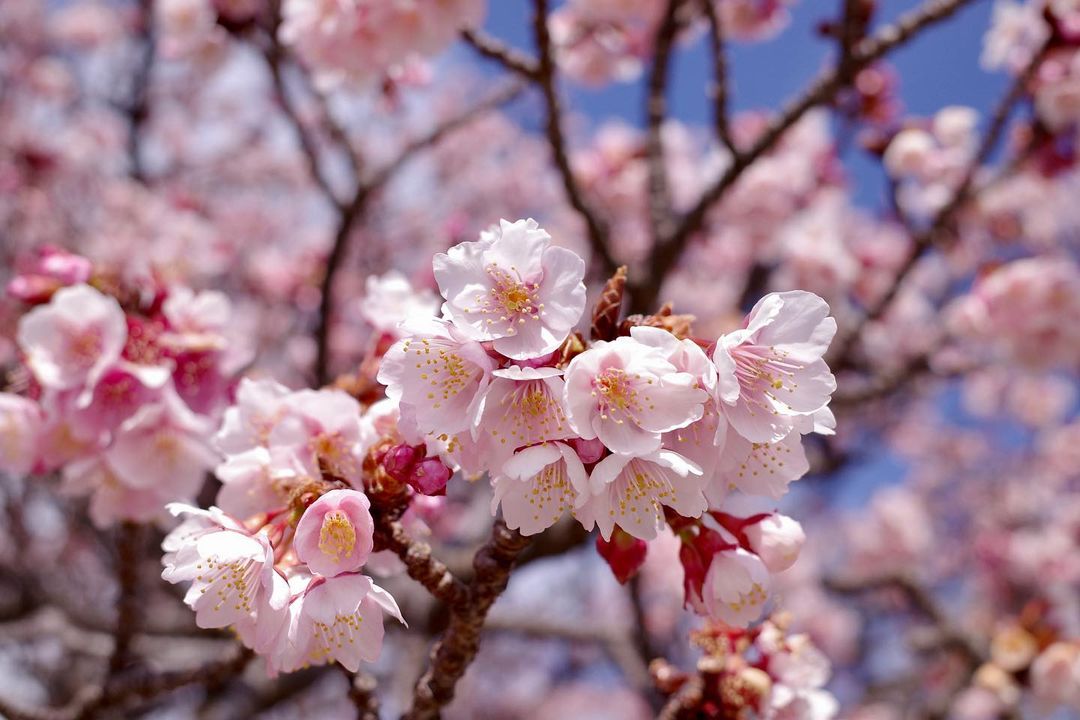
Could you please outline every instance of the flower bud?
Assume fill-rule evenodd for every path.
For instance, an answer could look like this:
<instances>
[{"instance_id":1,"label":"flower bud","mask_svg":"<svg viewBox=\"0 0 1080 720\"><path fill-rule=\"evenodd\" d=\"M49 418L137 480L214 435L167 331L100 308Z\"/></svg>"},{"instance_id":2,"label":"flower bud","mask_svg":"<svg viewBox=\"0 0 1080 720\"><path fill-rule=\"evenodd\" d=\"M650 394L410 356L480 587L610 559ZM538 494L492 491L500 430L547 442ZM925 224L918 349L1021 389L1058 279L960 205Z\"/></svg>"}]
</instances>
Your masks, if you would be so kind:
<instances>
[{"instance_id":1,"label":"flower bud","mask_svg":"<svg viewBox=\"0 0 1080 720\"><path fill-rule=\"evenodd\" d=\"M623 585L637 574L645 560L647 551L647 543L625 532L620 527L616 526L609 541L605 541L602 537L597 536L597 550L600 555L608 564L616 578Z\"/></svg>"},{"instance_id":2,"label":"flower bud","mask_svg":"<svg viewBox=\"0 0 1080 720\"><path fill-rule=\"evenodd\" d=\"M413 446L403 443L388 449L382 459L383 468L393 478L401 482L409 482L418 460L424 456L421 446Z\"/></svg>"},{"instance_id":3,"label":"flower bud","mask_svg":"<svg viewBox=\"0 0 1080 720\"><path fill-rule=\"evenodd\" d=\"M770 572L777 573L788 569L796 562L805 540L805 534L799 522L789 517L776 513L746 528L745 534L750 543L750 549L759 556Z\"/></svg>"},{"instance_id":4,"label":"flower bud","mask_svg":"<svg viewBox=\"0 0 1080 720\"><path fill-rule=\"evenodd\" d=\"M425 495L440 495L445 494L445 488L452 474L451 470L438 458L427 458L416 464L407 481L416 491Z\"/></svg>"}]
</instances>

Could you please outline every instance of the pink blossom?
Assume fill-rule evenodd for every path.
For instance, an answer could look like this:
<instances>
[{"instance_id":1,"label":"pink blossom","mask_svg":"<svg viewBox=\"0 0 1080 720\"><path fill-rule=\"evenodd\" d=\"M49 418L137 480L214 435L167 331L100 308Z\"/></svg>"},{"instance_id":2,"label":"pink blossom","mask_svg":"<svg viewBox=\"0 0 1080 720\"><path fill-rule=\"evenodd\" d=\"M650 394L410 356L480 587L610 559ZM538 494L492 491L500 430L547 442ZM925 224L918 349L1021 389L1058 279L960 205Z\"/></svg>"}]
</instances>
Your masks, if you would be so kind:
<instances>
[{"instance_id":1,"label":"pink blossom","mask_svg":"<svg viewBox=\"0 0 1080 720\"><path fill-rule=\"evenodd\" d=\"M286 396L282 402L283 412L269 434L268 442L271 447L290 451L298 464L297 470L311 477L319 477L320 472L325 471L350 482L359 482L363 454L376 438L370 435L360 421L361 410L358 402L347 394L337 390L301 390Z\"/></svg>"},{"instance_id":2,"label":"pink blossom","mask_svg":"<svg viewBox=\"0 0 1080 720\"><path fill-rule=\"evenodd\" d=\"M92 272L92 264L88 259L57 248L46 246L39 251L32 266L12 279L8 285L8 294L24 302L31 303L47 302L56 291L63 287L88 282Z\"/></svg>"},{"instance_id":3,"label":"pink blossom","mask_svg":"<svg viewBox=\"0 0 1080 720\"><path fill-rule=\"evenodd\" d=\"M798 558L806 537L801 525L795 520L779 513L774 513L766 518L747 527L745 533L750 543L750 549L759 557L771 573L783 572L791 567Z\"/></svg>"},{"instance_id":4,"label":"pink blossom","mask_svg":"<svg viewBox=\"0 0 1080 720\"><path fill-rule=\"evenodd\" d=\"M296 528L294 543L298 557L316 574L329 577L357 570L365 563L371 552L373 545L374 524L369 511L370 503L366 495L358 491L342 489L329 491L321 496L305 510Z\"/></svg>"},{"instance_id":5,"label":"pink blossom","mask_svg":"<svg viewBox=\"0 0 1080 720\"><path fill-rule=\"evenodd\" d=\"M729 427L717 473L707 492L714 505L729 489L736 488L748 494L764 496L779 499L786 494L790 483L802 477L810 469L799 432L792 432L777 442L752 442L746 439L733 428Z\"/></svg>"},{"instance_id":6,"label":"pink blossom","mask_svg":"<svg viewBox=\"0 0 1080 720\"><path fill-rule=\"evenodd\" d=\"M43 426L43 414L38 402L9 393L0 393L0 471L15 476L27 475L35 466L38 456L39 435Z\"/></svg>"},{"instance_id":7,"label":"pink blossom","mask_svg":"<svg viewBox=\"0 0 1080 720\"><path fill-rule=\"evenodd\" d=\"M144 406L151 404L160 398L170 376L166 367L140 366L121 361L102 371L92 388L86 390L78 396L75 409L71 416L72 426L87 436L100 431L112 432Z\"/></svg>"},{"instance_id":8,"label":"pink blossom","mask_svg":"<svg viewBox=\"0 0 1080 720\"><path fill-rule=\"evenodd\" d=\"M512 222L501 220L500 226L482 233L479 241L457 244L445 254L436 254L433 263L435 278L445 299L443 314L472 339L493 342L494 349L507 357L520 360L540 356L557 349L580 318L585 306L584 261L574 253L564 248L550 246L550 237L533 219Z\"/></svg>"},{"instance_id":9,"label":"pink blossom","mask_svg":"<svg viewBox=\"0 0 1080 720\"><path fill-rule=\"evenodd\" d=\"M629 455L644 455L660 449L662 433L689 425L702 417L708 393L696 387L697 381L689 373L677 371L658 349L644 344L633 338L621 337L611 342L600 341L573 359L566 370L566 402L572 425L580 437L587 439L598 438L613 452Z\"/></svg>"},{"instance_id":10,"label":"pink blossom","mask_svg":"<svg viewBox=\"0 0 1080 720\"><path fill-rule=\"evenodd\" d=\"M700 469L675 452L660 450L644 456L610 455L597 464L589 478L590 497L578 507L575 513L588 530L597 525L603 538L610 539L615 524L630 534L644 540L652 540L665 525L664 507L670 507L684 517L698 517L707 509L707 502L703 494Z\"/></svg>"},{"instance_id":11,"label":"pink blossom","mask_svg":"<svg viewBox=\"0 0 1080 720\"><path fill-rule=\"evenodd\" d=\"M105 452L105 458L110 468L125 485L136 490L153 488L170 499L187 499L193 497L202 485L205 475L218 461L218 456L209 446L210 422L192 413L174 393L164 393L160 402L142 407L136 414L120 426L113 442Z\"/></svg>"},{"instance_id":12,"label":"pink blossom","mask_svg":"<svg viewBox=\"0 0 1080 720\"><path fill-rule=\"evenodd\" d=\"M440 308L438 298L430 289L415 289L404 275L396 271L390 271L381 276L369 275L365 282L365 293L357 305L360 315L379 332L397 334L398 326L407 319L419 316L436 316Z\"/></svg>"},{"instance_id":13,"label":"pink blossom","mask_svg":"<svg viewBox=\"0 0 1080 720\"><path fill-rule=\"evenodd\" d=\"M584 467L576 452L560 441L526 447L513 455L493 478L494 496L491 503L493 513L500 505L508 527L519 530L526 535L536 534L553 525L565 512L579 506L588 493L588 478Z\"/></svg>"},{"instance_id":14,"label":"pink blossom","mask_svg":"<svg viewBox=\"0 0 1080 720\"><path fill-rule=\"evenodd\" d=\"M713 357L719 370L718 391L722 409L731 425L743 438L756 443L777 442L791 432L798 416L810 415L825 407L836 387L835 379L822 358L836 330L836 321L830 316L827 303L812 293L795 291L768 294L756 304L746 319L744 328L722 336L717 342Z\"/></svg>"},{"instance_id":15,"label":"pink blossom","mask_svg":"<svg viewBox=\"0 0 1080 720\"><path fill-rule=\"evenodd\" d=\"M404 623L396 603L389 593L372 583L370 579L357 573L347 573L328 578L298 575L291 582L293 597L288 606L288 618L268 653L270 672L291 672L308 666L337 661L348 670L356 673L361 662L374 662L380 655L384 632L382 615L384 611Z\"/></svg>"},{"instance_id":16,"label":"pink blossom","mask_svg":"<svg viewBox=\"0 0 1080 720\"><path fill-rule=\"evenodd\" d=\"M74 388L94 379L107 367L119 358L124 346L127 330L123 311L115 300L86 285L77 285L58 290L47 305L36 307L20 320L18 332L19 346L26 355L26 363L42 386L59 390Z\"/></svg>"},{"instance_id":17,"label":"pink blossom","mask_svg":"<svg viewBox=\"0 0 1080 720\"><path fill-rule=\"evenodd\" d=\"M433 318L418 318L407 322L403 327L403 338L388 350L379 368L378 381L386 385L388 398L399 401L403 410L408 409L420 430L425 433L453 434L466 430L476 414L476 408L488 383L495 364L480 344L463 336L457 328L445 320Z\"/></svg>"},{"instance_id":18,"label":"pink blossom","mask_svg":"<svg viewBox=\"0 0 1080 720\"><path fill-rule=\"evenodd\" d=\"M186 287L180 286L172 289L162 305L162 311L171 332L181 336L180 340L185 347L197 347L216 346L221 343L220 336L226 330L231 314L231 303L223 293L215 291L205 291L197 293Z\"/></svg>"},{"instance_id":19,"label":"pink blossom","mask_svg":"<svg viewBox=\"0 0 1080 720\"><path fill-rule=\"evenodd\" d=\"M552 367L532 368L512 366L492 372L493 378L477 408L477 417L472 429L473 436L485 447L490 448L492 464L497 465L500 460L509 456L516 449L548 441L568 438L574 434L566 415L562 371Z\"/></svg>"},{"instance_id":20,"label":"pink blossom","mask_svg":"<svg viewBox=\"0 0 1080 720\"><path fill-rule=\"evenodd\" d=\"M220 429L214 439L215 446L224 453L236 454L268 443L271 431L285 411L283 401L289 390L271 379L260 379L242 378L237 389L235 403L225 411Z\"/></svg>"},{"instance_id":21,"label":"pink blossom","mask_svg":"<svg viewBox=\"0 0 1080 720\"><path fill-rule=\"evenodd\" d=\"M745 627L759 618L769 597L771 581L767 568L758 556L738 548L730 550L722 550L713 556L702 589L702 601L709 616L734 627Z\"/></svg>"},{"instance_id":22,"label":"pink blossom","mask_svg":"<svg viewBox=\"0 0 1080 720\"><path fill-rule=\"evenodd\" d=\"M249 533L239 523L213 508L208 512L174 502L168 509L175 515L186 514L192 516L165 538L162 578L171 583L192 582L183 601L196 612L196 625L206 628L234 627L247 646L260 650L276 637L286 619L285 608L289 598L288 585L285 579L274 567L274 550L264 533Z\"/></svg>"},{"instance_id":23,"label":"pink blossom","mask_svg":"<svg viewBox=\"0 0 1080 720\"><path fill-rule=\"evenodd\" d=\"M1075 642L1059 642L1052 644L1041 652L1031 665L1031 681L1033 693L1040 708L1049 711L1063 706L1080 711L1080 645Z\"/></svg>"},{"instance_id":24,"label":"pink blossom","mask_svg":"<svg viewBox=\"0 0 1080 720\"><path fill-rule=\"evenodd\" d=\"M1042 15L1042 2L1015 2L1011 0L996 0L990 27L985 36L980 62L985 69L992 70L1004 68L1015 74L1022 70L1050 35L1050 28Z\"/></svg>"},{"instance_id":25,"label":"pink blossom","mask_svg":"<svg viewBox=\"0 0 1080 720\"><path fill-rule=\"evenodd\" d=\"M241 453L231 455L213 471L222 484L215 502L225 512L236 517L247 518L287 506L298 477L294 472L281 469L285 463L273 461L271 452L262 446Z\"/></svg>"}]
</instances>

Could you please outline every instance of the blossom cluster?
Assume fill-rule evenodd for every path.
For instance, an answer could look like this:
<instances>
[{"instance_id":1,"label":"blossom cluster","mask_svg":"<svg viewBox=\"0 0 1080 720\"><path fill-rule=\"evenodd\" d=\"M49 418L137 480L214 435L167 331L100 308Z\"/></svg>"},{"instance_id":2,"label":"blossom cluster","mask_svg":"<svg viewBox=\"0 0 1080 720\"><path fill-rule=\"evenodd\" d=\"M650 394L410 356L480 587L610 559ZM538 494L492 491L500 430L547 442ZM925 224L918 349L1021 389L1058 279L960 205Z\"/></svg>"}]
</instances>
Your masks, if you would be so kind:
<instances>
[{"instance_id":1,"label":"blossom cluster","mask_svg":"<svg viewBox=\"0 0 1080 720\"><path fill-rule=\"evenodd\" d=\"M416 317L402 323L401 338L384 354L378 376L398 410L397 432L412 453L438 455L446 465L470 475L489 474L494 492L492 510L500 508L508 525L526 534L539 533L569 513L588 530L599 528L602 546L614 567L624 564L623 554L640 557L642 545L670 525L686 542L687 603L730 624L744 625L758 618L768 598L769 573L788 568L797 556L803 533L794 520L769 512L740 518L720 511L730 491L778 500L808 468L801 435L830 432L834 422L826 405L836 384L822 357L836 329L824 300L805 292L769 294L754 307L742 327L707 343L658 327L637 324L618 337L587 342L573 330L585 309L584 263L573 252L551 245L551 237L532 220L503 221L475 242L464 242L435 257L434 274L444 301L441 317Z\"/></svg>"},{"instance_id":2,"label":"blossom cluster","mask_svg":"<svg viewBox=\"0 0 1080 720\"><path fill-rule=\"evenodd\" d=\"M231 307L225 296L216 292L195 293L184 286L125 288L84 258L48 247L39 254L34 265L12 279L7 293L32 307L19 320L16 339L21 365L14 373L20 393L0 393L0 426L4 442L0 447L0 469L15 475L62 472L62 490L74 495L90 495L90 517L101 527L120 521L146 522L158 516L167 502L193 499L218 458L209 444L235 375L247 358L226 336Z\"/></svg>"},{"instance_id":3,"label":"blossom cluster","mask_svg":"<svg viewBox=\"0 0 1080 720\"><path fill-rule=\"evenodd\" d=\"M722 624L711 623L692 634L692 640L703 652L696 666L702 685L700 697L693 705L701 717L758 717L766 719L797 718L804 720L827 720L836 716L840 706L835 697L824 688L831 675L830 662L806 634L790 632L790 617L783 613L776 613L759 625L749 630L736 629ZM663 665L653 670L661 690L672 694L689 681L689 677L669 666Z\"/></svg>"}]
</instances>

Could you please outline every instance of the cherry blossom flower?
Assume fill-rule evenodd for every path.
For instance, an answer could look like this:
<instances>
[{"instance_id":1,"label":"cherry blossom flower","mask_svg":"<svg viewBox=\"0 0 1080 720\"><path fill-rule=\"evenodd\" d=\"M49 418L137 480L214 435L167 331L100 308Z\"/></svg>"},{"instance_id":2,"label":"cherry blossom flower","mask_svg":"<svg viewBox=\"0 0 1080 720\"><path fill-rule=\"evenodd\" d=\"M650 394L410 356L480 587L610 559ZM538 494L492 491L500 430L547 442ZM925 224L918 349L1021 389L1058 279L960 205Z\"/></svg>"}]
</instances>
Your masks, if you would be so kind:
<instances>
[{"instance_id":1,"label":"cherry blossom flower","mask_svg":"<svg viewBox=\"0 0 1080 720\"><path fill-rule=\"evenodd\" d=\"M745 627L759 618L769 597L771 581L767 568L758 556L738 548L719 552L713 557L702 588L702 601L709 616L735 627Z\"/></svg>"},{"instance_id":2,"label":"cherry blossom flower","mask_svg":"<svg viewBox=\"0 0 1080 720\"><path fill-rule=\"evenodd\" d=\"M477 416L471 432L490 452L490 463L497 466L500 458L508 457L516 449L549 441L568 438L574 434L566 415L562 371L551 367L535 368L511 366L493 371L493 378L477 407Z\"/></svg>"},{"instance_id":3,"label":"cherry blossom flower","mask_svg":"<svg viewBox=\"0 0 1080 720\"><path fill-rule=\"evenodd\" d=\"M237 522L215 509L208 511L180 504L171 504L168 509L175 515L187 514L193 517L165 537L162 578L171 583L192 582L183 600L195 611L197 626L207 628L234 627L247 646L260 650L276 637L286 619L285 609L289 598L288 583L274 567L274 551L266 535L249 533Z\"/></svg>"},{"instance_id":4,"label":"cherry blossom flower","mask_svg":"<svg viewBox=\"0 0 1080 720\"><path fill-rule=\"evenodd\" d=\"M286 396L282 402L283 412L269 434L268 441L270 446L291 452L298 465L297 470L311 477L318 477L321 471L329 472L339 478L352 482L358 481L363 454L375 439L367 433L360 421L361 410L357 401L345 393L337 390L301 390Z\"/></svg>"},{"instance_id":5,"label":"cherry blossom flower","mask_svg":"<svg viewBox=\"0 0 1080 720\"><path fill-rule=\"evenodd\" d=\"M369 275L365 282L365 293L356 306L360 315L379 332L397 334L399 325L410 318L437 315L439 310L439 301L435 293L427 289L416 289L401 272L391 271L379 276Z\"/></svg>"},{"instance_id":6,"label":"cherry blossom flower","mask_svg":"<svg viewBox=\"0 0 1080 720\"><path fill-rule=\"evenodd\" d=\"M19 346L26 355L26 363L41 386L59 390L74 388L94 379L107 367L119 358L125 342L127 327L122 310L117 302L86 285L77 285L58 290L48 304L34 308L21 319L18 331Z\"/></svg>"},{"instance_id":7,"label":"cherry blossom flower","mask_svg":"<svg viewBox=\"0 0 1080 720\"><path fill-rule=\"evenodd\" d=\"M453 325L445 320L431 318L410 320L403 327L403 338L387 351L379 368L378 381L386 385L388 397L399 402L403 410L407 408L421 431L450 435L468 429L495 364L478 342L468 339Z\"/></svg>"},{"instance_id":8,"label":"cherry blossom flower","mask_svg":"<svg viewBox=\"0 0 1080 720\"><path fill-rule=\"evenodd\" d=\"M670 507L682 516L690 518L697 517L708 507L703 492L700 469L676 453L666 450L659 450L645 456L610 455L595 466L589 478L590 497L577 509L576 514L587 529L597 526L603 539L609 539L616 524L628 533L643 540L652 540L665 525L664 507Z\"/></svg>"},{"instance_id":9,"label":"cherry blossom flower","mask_svg":"<svg viewBox=\"0 0 1080 720\"><path fill-rule=\"evenodd\" d=\"M508 527L519 530L524 535L536 534L551 526L567 512L577 507L588 494L588 477L581 460L573 449L561 442L552 442L523 448L503 465L501 471L493 477L494 496L491 503L493 513L501 505L504 518Z\"/></svg>"},{"instance_id":10,"label":"cherry blossom flower","mask_svg":"<svg viewBox=\"0 0 1080 720\"><path fill-rule=\"evenodd\" d=\"M564 248L550 246L550 236L531 219L512 222L502 220L499 227L482 233L479 241L460 243L444 254L436 254L433 263L435 278L445 299L443 315L474 340L492 340L494 349L509 358L523 360L543 355L557 349L580 318L585 306L584 262L578 255Z\"/></svg>"},{"instance_id":11,"label":"cherry blossom flower","mask_svg":"<svg viewBox=\"0 0 1080 720\"><path fill-rule=\"evenodd\" d=\"M289 392L287 388L272 380L243 378L237 387L235 403L225 411L220 428L214 439L215 446L224 453L235 454L268 444L271 431L285 411L283 399Z\"/></svg>"},{"instance_id":12,"label":"cherry blossom flower","mask_svg":"<svg viewBox=\"0 0 1080 720\"><path fill-rule=\"evenodd\" d=\"M38 437L43 425L43 414L38 402L10 393L0 393L0 471L16 476L24 476L34 469L38 455Z\"/></svg>"},{"instance_id":13,"label":"cherry blossom flower","mask_svg":"<svg viewBox=\"0 0 1080 720\"><path fill-rule=\"evenodd\" d=\"M662 433L689 425L702 417L708 393L695 386L697 381L689 373L678 372L659 350L627 337L621 337L611 342L600 341L573 359L566 370L566 401L571 423L579 436L585 439L599 438L613 452L628 455L645 455L660 449Z\"/></svg>"},{"instance_id":14,"label":"cherry blossom flower","mask_svg":"<svg viewBox=\"0 0 1080 720\"><path fill-rule=\"evenodd\" d=\"M735 431L752 443L776 442L790 433L799 415L811 415L826 406L836 386L835 379L822 358L836 330L836 321L828 316L829 307L822 299L810 293L796 291L768 294L757 303L746 318L744 329L722 336L718 341L713 357L719 371L718 390L722 409Z\"/></svg>"},{"instance_id":15,"label":"cherry blossom flower","mask_svg":"<svg viewBox=\"0 0 1080 720\"><path fill-rule=\"evenodd\" d=\"M379 656L384 635L383 616L384 611L405 624L393 597L362 574L346 573L329 578L297 575L290 582L293 597L288 606L288 618L268 654L269 667L272 673L294 671L304 667L336 661L349 671L356 672L361 662L374 662Z\"/></svg>"},{"instance_id":16,"label":"cherry blossom flower","mask_svg":"<svg viewBox=\"0 0 1080 720\"><path fill-rule=\"evenodd\" d=\"M371 504L365 494L357 491L341 489L325 493L306 509L297 526L294 543L298 557L313 573L328 577L357 570L364 565L372 550L374 526L369 510Z\"/></svg>"}]
</instances>

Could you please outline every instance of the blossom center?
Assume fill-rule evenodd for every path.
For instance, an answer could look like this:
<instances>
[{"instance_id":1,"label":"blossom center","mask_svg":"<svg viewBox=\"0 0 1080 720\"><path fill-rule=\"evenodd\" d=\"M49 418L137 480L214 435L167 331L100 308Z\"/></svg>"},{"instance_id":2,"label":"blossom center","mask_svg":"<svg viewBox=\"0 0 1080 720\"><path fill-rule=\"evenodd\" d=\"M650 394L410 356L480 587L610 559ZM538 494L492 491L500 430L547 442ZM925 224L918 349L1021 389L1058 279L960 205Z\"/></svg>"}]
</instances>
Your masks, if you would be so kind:
<instances>
[{"instance_id":1,"label":"blossom center","mask_svg":"<svg viewBox=\"0 0 1080 720\"><path fill-rule=\"evenodd\" d=\"M354 527L346 515L340 511L332 511L324 517L321 529L318 548L335 563L352 553L356 543L356 535Z\"/></svg>"},{"instance_id":2,"label":"blossom center","mask_svg":"<svg viewBox=\"0 0 1080 720\"><path fill-rule=\"evenodd\" d=\"M634 382L639 376L628 373L624 370L617 368L608 368L598 373L593 382L593 394L597 399L602 418L607 419L610 414L619 412L633 419L635 413L641 410L639 395ZM623 419L614 419L618 423L622 423Z\"/></svg>"},{"instance_id":3,"label":"blossom center","mask_svg":"<svg viewBox=\"0 0 1080 720\"><path fill-rule=\"evenodd\" d=\"M776 413L774 408L765 401L767 397L778 404L787 404L778 394L783 390L793 394L798 387L796 371L804 369L804 365L789 359L789 354L776 348L750 345L734 347L731 353L735 366L735 373L740 385L745 391L743 395L751 405L756 405L770 412Z\"/></svg>"}]
</instances>

